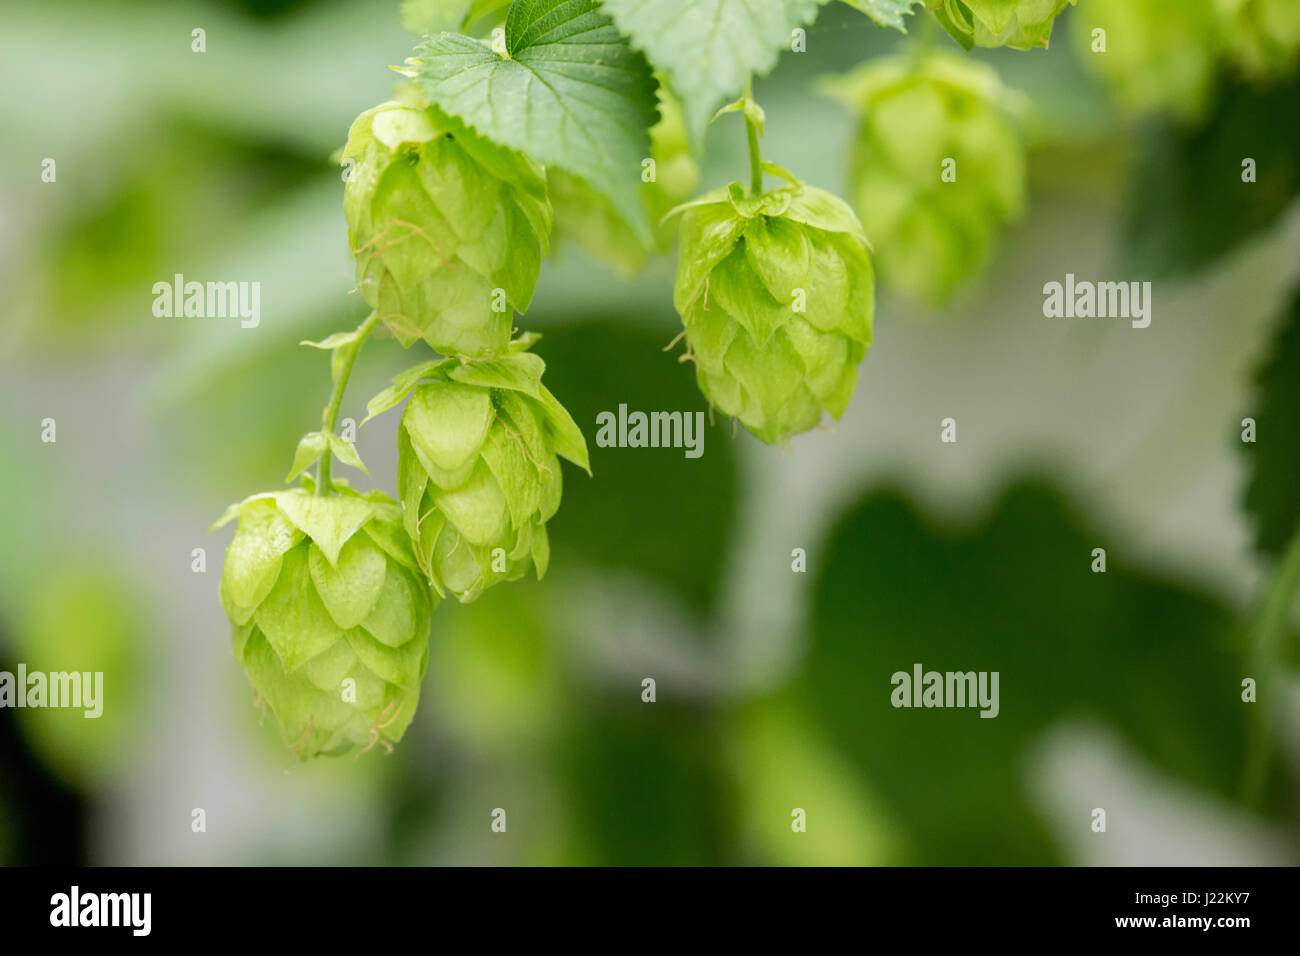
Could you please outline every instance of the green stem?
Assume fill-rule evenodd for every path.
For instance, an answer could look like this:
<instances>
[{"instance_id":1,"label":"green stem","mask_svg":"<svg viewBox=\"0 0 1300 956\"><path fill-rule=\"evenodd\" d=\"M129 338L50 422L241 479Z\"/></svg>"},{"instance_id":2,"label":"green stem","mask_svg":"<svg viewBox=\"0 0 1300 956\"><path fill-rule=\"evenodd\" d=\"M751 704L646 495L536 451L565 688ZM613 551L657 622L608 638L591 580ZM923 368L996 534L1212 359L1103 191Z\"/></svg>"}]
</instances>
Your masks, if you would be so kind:
<instances>
[{"instance_id":1,"label":"green stem","mask_svg":"<svg viewBox=\"0 0 1300 956\"><path fill-rule=\"evenodd\" d=\"M923 59L933 51L939 27L938 19L928 6L917 15L919 21L918 40L914 49L915 57L918 61Z\"/></svg>"},{"instance_id":2,"label":"green stem","mask_svg":"<svg viewBox=\"0 0 1300 956\"><path fill-rule=\"evenodd\" d=\"M1268 778L1275 726L1280 714L1278 676L1289 615L1300 586L1300 528L1298 528L1281 559L1262 603L1252 637L1251 675L1255 680L1257 708L1250 733L1243 779L1243 795L1247 805L1262 810Z\"/></svg>"},{"instance_id":3,"label":"green stem","mask_svg":"<svg viewBox=\"0 0 1300 956\"><path fill-rule=\"evenodd\" d=\"M759 146L759 131L748 110L744 111L747 132L751 175L751 193L755 196L762 195L764 186L762 164ZM747 102L753 102L751 85L747 84L745 96Z\"/></svg>"},{"instance_id":4,"label":"green stem","mask_svg":"<svg viewBox=\"0 0 1300 956\"><path fill-rule=\"evenodd\" d=\"M329 402L322 414L323 430L328 435L334 434L343 396L347 386L354 363L364 341L377 323L379 317L377 312L373 312L358 328L356 340L344 347L347 351L342 360L338 375L335 381ZM333 490L331 479L332 452L327 448L319 462L316 486L314 495L320 497Z\"/></svg>"}]
</instances>

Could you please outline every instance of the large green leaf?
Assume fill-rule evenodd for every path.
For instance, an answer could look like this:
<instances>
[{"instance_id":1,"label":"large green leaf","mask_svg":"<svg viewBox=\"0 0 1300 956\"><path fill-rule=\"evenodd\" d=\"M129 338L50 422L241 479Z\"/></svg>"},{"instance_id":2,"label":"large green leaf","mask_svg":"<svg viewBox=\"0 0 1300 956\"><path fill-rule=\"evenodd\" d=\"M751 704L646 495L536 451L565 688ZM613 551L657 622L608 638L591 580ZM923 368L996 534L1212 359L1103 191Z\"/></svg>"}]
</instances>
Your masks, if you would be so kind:
<instances>
[{"instance_id":1,"label":"large green leaf","mask_svg":"<svg viewBox=\"0 0 1300 956\"><path fill-rule=\"evenodd\" d=\"M1234 250L1252 236L1273 226L1300 192L1300 124L1277 120L1292 111L1300 93L1299 75L1283 85L1268 89L1242 83L1226 86L1209 116L1194 129L1165 124L1148 129L1126 208L1126 269L1159 277L1194 273ZM1245 159L1254 160L1255 182L1243 181Z\"/></svg>"},{"instance_id":2,"label":"large green leaf","mask_svg":"<svg viewBox=\"0 0 1300 956\"><path fill-rule=\"evenodd\" d=\"M586 468L588 449L581 436L585 428L590 445L590 470L600 478L565 482L562 506L546 527L554 550L552 570L561 573L580 565L639 575L697 613L709 613L720 591L738 507L736 453L729 422L711 426L692 373L661 350L674 335L671 326L661 331L646 330L647 318L635 312L611 318L603 311L597 315L579 317L572 327L548 329L545 340L548 382L569 412L546 405L551 438L558 453ZM630 410L705 412L704 455L687 461L681 449L603 447L596 442L600 412L616 413L624 402ZM574 424L560 425L559 414Z\"/></svg>"},{"instance_id":3,"label":"large green leaf","mask_svg":"<svg viewBox=\"0 0 1300 956\"><path fill-rule=\"evenodd\" d=\"M655 68L667 72L674 88L684 96L688 128L698 137L718 106L738 96L751 76L767 74L776 64L780 50L791 48L793 29L811 21L824 0L657 0L653 4L640 0L605 0L604 6L622 31L630 36L634 46L644 51Z\"/></svg>"},{"instance_id":4,"label":"large green leaf","mask_svg":"<svg viewBox=\"0 0 1300 956\"><path fill-rule=\"evenodd\" d=\"M1044 733L1060 722L1082 719L1101 722L1161 772L1226 801L1238 796L1248 712L1240 697L1244 660L1228 610L1206 595L1137 570L1125 560L1121 536L1080 518L1051 485L1021 483L1008 490L976 528L938 531L901 496L884 492L867 497L844 518L821 555L813 609L813 642L800 692L817 721L899 826L898 837L909 849L908 863L1021 864L1060 862L1060 852L1031 797L1025 770ZM978 709L893 707L893 673L911 673L918 662L926 672L999 672L999 709L996 718L982 719ZM1109 550L1106 573L1092 573L1092 549L1102 545Z\"/></svg>"},{"instance_id":5,"label":"large green leaf","mask_svg":"<svg viewBox=\"0 0 1300 956\"><path fill-rule=\"evenodd\" d=\"M417 80L432 101L490 139L580 177L611 200L625 218L648 240L649 233L639 201L641 159L650 155L649 127L656 123L655 84L644 58L628 45L595 0L515 0L505 24L505 53L500 53L467 36L446 33L427 38L416 51Z\"/></svg>"}]
</instances>

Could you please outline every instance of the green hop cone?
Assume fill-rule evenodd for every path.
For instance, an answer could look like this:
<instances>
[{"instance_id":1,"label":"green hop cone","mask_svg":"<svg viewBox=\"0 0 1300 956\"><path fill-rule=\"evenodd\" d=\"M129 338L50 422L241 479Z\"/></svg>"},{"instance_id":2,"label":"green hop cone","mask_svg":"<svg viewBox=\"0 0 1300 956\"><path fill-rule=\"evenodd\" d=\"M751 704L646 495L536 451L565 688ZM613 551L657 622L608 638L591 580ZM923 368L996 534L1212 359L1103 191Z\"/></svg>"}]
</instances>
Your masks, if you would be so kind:
<instances>
[{"instance_id":1,"label":"green hop cone","mask_svg":"<svg viewBox=\"0 0 1300 956\"><path fill-rule=\"evenodd\" d=\"M488 586L520 578L532 566L540 579L550 562L546 524L561 504L562 484L559 456L590 472L585 439L572 418L540 381L545 362L531 353L516 351L496 359L463 363L453 359L421 366L398 378L396 386L370 403L372 415L411 394L398 430L398 485L403 504L406 527L421 567L439 594L452 593L462 602L474 601Z\"/></svg>"},{"instance_id":2,"label":"green hop cone","mask_svg":"<svg viewBox=\"0 0 1300 956\"><path fill-rule=\"evenodd\" d=\"M237 531L226 553L220 589L221 602L232 623L234 656L247 672L260 701L275 715L288 748L301 759L399 741L414 715L428 655L427 635L434 598L420 572L403 529L400 505L378 492L360 495L337 482L341 495L314 497L309 487L257 495L230 507L214 528L238 517Z\"/></svg>"},{"instance_id":3,"label":"green hop cone","mask_svg":"<svg viewBox=\"0 0 1300 956\"><path fill-rule=\"evenodd\" d=\"M883 284L934 305L942 304L960 282L977 274L986 264L1001 224L1019 216L1025 202L1026 180L1024 149L1019 132L1007 115L1019 102L989 66L941 53L919 60L903 57L874 61L825 85L826 90L862 116L851 156L852 204L877 247L876 262Z\"/></svg>"},{"instance_id":4,"label":"green hop cone","mask_svg":"<svg viewBox=\"0 0 1300 956\"><path fill-rule=\"evenodd\" d=\"M1284 74L1294 69L1300 49L1300 4L1293 0L1217 0L1217 8L1223 22L1229 54L1248 76L1264 79Z\"/></svg>"},{"instance_id":5,"label":"green hop cone","mask_svg":"<svg viewBox=\"0 0 1300 956\"><path fill-rule=\"evenodd\" d=\"M356 258L358 289L404 346L422 338L439 353L472 356L491 355L508 345L515 311L526 312L549 244L552 216L543 168L521 155L492 143L407 90L404 102L390 101L365 112L352 125L342 159L350 164L344 201L351 248Z\"/></svg>"},{"instance_id":6,"label":"green hop cone","mask_svg":"<svg viewBox=\"0 0 1300 956\"><path fill-rule=\"evenodd\" d=\"M940 23L964 47L1008 47L1020 50L1028 50L1034 47L1048 47L1054 20L1067 6L1076 4L1077 0L932 0L931 4Z\"/></svg>"},{"instance_id":7,"label":"green hop cone","mask_svg":"<svg viewBox=\"0 0 1300 956\"><path fill-rule=\"evenodd\" d=\"M1211 98L1218 63L1224 45L1223 26L1216 11L1216 0L1087 0L1087 26L1106 29L1105 53L1096 52L1092 29L1074 31L1077 51L1086 68L1102 78L1117 103L1130 115L1167 112L1189 122L1200 118Z\"/></svg>"},{"instance_id":8,"label":"green hop cone","mask_svg":"<svg viewBox=\"0 0 1300 956\"><path fill-rule=\"evenodd\" d=\"M835 196L800 183L780 167L765 163L765 170L791 183L756 197L747 196L738 182L711 192L683 207L674 302L683 322L700 389L713 406L734 417L765 442L776 443L817 426L827 411L837 420L844 414L856 384L857 368L870 345L874 304L874 282L867 238L853 210Z\"/></svg>"}]
</instances>

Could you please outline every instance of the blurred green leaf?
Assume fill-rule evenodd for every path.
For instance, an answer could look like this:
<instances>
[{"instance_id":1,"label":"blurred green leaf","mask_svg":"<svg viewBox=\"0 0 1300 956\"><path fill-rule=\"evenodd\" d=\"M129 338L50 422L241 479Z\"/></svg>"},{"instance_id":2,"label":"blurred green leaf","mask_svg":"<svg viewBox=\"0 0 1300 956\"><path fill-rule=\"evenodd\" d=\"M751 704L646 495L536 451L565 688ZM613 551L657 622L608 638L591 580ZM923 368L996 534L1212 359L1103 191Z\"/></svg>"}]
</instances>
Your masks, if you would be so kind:
<instances>
[{"instance_id":1,"label":"blurred green leaf","mask_svg":"<svg viewBox=\"0 0 1300 956\"><path fill-rule=\"evenodd\" d=\"M48 767L66 781L86 787L100 786L106 778L120 773L137 739L148 650L144 642L151 626L146 605L134 582L120 574L111 555L91 563L84 558L62 559L43 568L16 615L12 655L0 668L14 673L21 662L29 674L63 672L80 675L83 707L25 708L16 712L22 729ZM86 716L98 708L98 717Z\"/></svg>"},{"instance_id":2,"label":"blurred green leaf","mask_svg":"<svg viewBox=\"0 0 1300 956\"><path fill-rule=\"evenodd\" d=\"M695 137L702 134L710 117L720 105L739 94L752 76L766 75L776 64L780 51L790 48L792 29L812 22L824 0L783 0L780 4L752 3L745 0L660 0L652 4L637 0L605 0L604 8L637 49L644 50L654 68L668 73L674 88L686 96L687 127Z\"/></svg>"},{"instance_id":3,"label":"blurred green leaf","mask_svg":"<svg viewBox=\"0 0 1300 956\"><path fill-rule=\"evenodd\" d=\"M938 532L897 493L871 494L845 516L825 550L816 584L813 644L801 688L812 713L881 800L920 864L1044 864L1061 860L1026 793L1026 751L1055 721L1086 715L1103 720L1162 771L1228 799L1236 799L1246 722L1239 694L1243 666L1228 612L1205 596L1131 569L1110 535L1081 521L1050 485L1023 482L1008 489L977 528L954 532ZM988 720L972 708L912 709L891 706L891 675L920 663L926 671L999 672L999 715ZM1100 574L1090 570L1094 547L1108 547L1108 570Z\"/></svg>"},{"instance_id":4,"label":"blurred green leaf","mask_svg":"<svg viewBox=\"0 0 1300 956\"><path fill-rule=\"evenodd\" d=\"M1230 252L1250 236L1274 224L1300 191L1300 123L1279 122L1279 117L1291 114L1300 95L1300 75L1284 86L1266 90L1243 84L1226 88L1207 121L1191 130L1165 125L1148 132L1145 151L1131 189L1126 216L1126 267L1137 273L1154 276L1182 275L1202 268ZM1244 160L1254 160L1257 182L1243 182Z\"/></svg>"},{"instance_id":5,"label":"blurred green leaf","mask_svg":"<svg viewBox=\"0 0 1300 956\"><path fill-rule=\"evenodd\" d=\"M707 412L691 372L662 351L668 338L620 321L616 323L580 321L561 329L548 330L543 341L549 385L587 436L595 436L597 414L627 405L630 410L705 411L704 452L699 459L687 460L680 448L601 448L592 441L589 451L594 480L566 481L563 506L548 525L554 567L580 561L595 567L620 568L643 575L672 589L682 601L697 611L706 611L715 599L734 523L737 465L729 426L707 427Z\"/></svg>"},{"instance_id":6,"label":"blurred green leaf","mask_svg":"<svg viewBox=\"0 0 1300 956\"><path fill-rule=\"evenodd\" d=\"M491 140L579 176L610 199L630 225L648 237L638 197L640 162L651 150L647 131L656 121L653 79L643 57L628 45L595 0L540 0L513 5L506 21L504 54L460 34L430 36L417 48L417 79L431 101Z\"/></svg>"},{"instance_id":7,"label":"blurred green leaf","mask_svg":"<svg viewBox=\"0 0 1300 956\"><path fill-rule=\"evenodd\" d=\"M1256 380L1256 401L1253 414L1247 413L1256 423L1255 441L1241 445L1252 469L1243 504L1254 523L1257 549L1273 558L1279 558L1293 536L1300 521L1300 420L1300 300L1299 296L1284 316L1267 362L1259 369Z\"/></svg>"},{"instance_id":8,"label":"blurred green leaf","mask_svg":"<svg viewBox=\"0 0 1300 956\"><path fill-rule=\"evenodd\" d=\"M639 684L630 681L621 696L600 695L587 688L569 694L579 704L555 754L566 806L572 817L574 863L589 865L722 865L734 861L739 823L731 809L737 801L722 763L722 730L707 711L669 702L662 693L657 703L642 702Z\"/></svg>"}]
</instances>

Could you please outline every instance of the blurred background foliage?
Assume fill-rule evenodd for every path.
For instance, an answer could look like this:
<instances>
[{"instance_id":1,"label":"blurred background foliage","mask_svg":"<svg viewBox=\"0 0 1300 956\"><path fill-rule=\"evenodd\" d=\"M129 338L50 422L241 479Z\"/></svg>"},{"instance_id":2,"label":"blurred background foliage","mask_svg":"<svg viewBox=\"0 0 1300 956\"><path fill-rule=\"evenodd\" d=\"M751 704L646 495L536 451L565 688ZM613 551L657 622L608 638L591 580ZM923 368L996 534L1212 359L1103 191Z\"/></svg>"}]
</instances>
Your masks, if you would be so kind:
<instances>
[{"instance_id":1,"label":"blurred background foliage","mask_svg":"<svg viewBox=\"0 0 1300 956\"><path fill-rule=\"evenodd\" d=\"M1 331L0 668L104 670L107 702L100 723L54 711L0 709L0 863L512 863L535 864L1290 862L1300 859L1300 703L1294 626L1277 676L1250 671L1255 608L1298 521L1300 166L1294 34L1258 33L1257 0L1233 0L1227 27L1212 0L1082 0L1058 21L1050 51L965 53L914 16L907 38L833 2L755 92L768 114L764 155L840 196L905 189L909 165L931 162L920 138L890 138L890 184L858 145L876 114L826 96L827 81L877 57L941 50L982 63L997 79L1016 130L991 150L1024 160L1024 208L970 251L958 220L937 215L881 290L875 343L846 420L778 452L714 421L698 461L671 450L592 449L593 479L566 468L565 502L551 526L552 572L436 613L421 711L396 754L293 766L255 710L215 594L225 536L204 531L228 501L277 485L328 394L327 362L295 344L359 322L333 153L356 113L389 96L398 64L446 4L321 0L7 5L0 15L0 277L10 294ZM600 410L706 410L689 369L663 350L680 328L671 304L672 231L641 249L610 209L575 179L557 197L557 243L523 327L541 330L548 382L592 440ZM690 144L665 89L665 120L653 140L663 179L644 199L656 216L683 197L745 176L744 136L726 119ZM1157 283L1153 328L1042 319L1041 286L1066 274ZM912 666L1001 672L1001 714L891 708L889 675ZM262 323L153 317L151 285L174 276L262 282ZM1240 682L1252 675L1272 698L1279 725L1265 796L1243 801L1243 758L1252 729ZM360 421L366 398L420 356L376 339L359 362L342 414ZM362 487L393 488L395 412L361 430ZM479 36L500 20L502 4L482 0L470 9ZM959 419L958 445L937 442L943 416ZM1090 832L1094 807L1111 808L1107 834ZM1108 549L1107 573L1090 572L1092 548ZM1257 420L1258 442L1241 443L1241 418ZM807 811L808 833L791 833L792 809ZM57 159L57 182L40 182L43 158ZM508 812L507 834L489 831L496 807ZM1257 182L1241 182L1242 158L1257 160ZM207 53L190 52L192 29L205 29ZM45 417L57 421L57 443L39 440ZM657 702L642 703L642 678L656 679ZM1092 52L1096 27L1108 29L1108 52ZM791 571L793 549L807 551L807 573Z\"/></svg>"}]
</instances>

